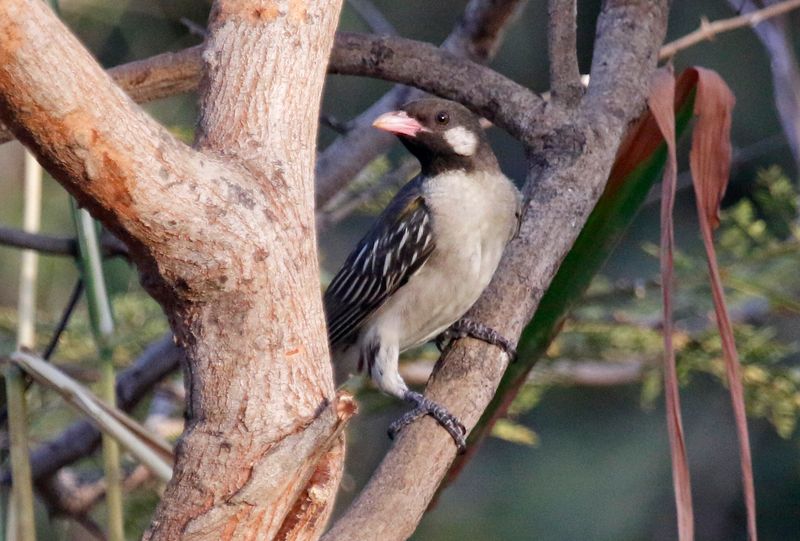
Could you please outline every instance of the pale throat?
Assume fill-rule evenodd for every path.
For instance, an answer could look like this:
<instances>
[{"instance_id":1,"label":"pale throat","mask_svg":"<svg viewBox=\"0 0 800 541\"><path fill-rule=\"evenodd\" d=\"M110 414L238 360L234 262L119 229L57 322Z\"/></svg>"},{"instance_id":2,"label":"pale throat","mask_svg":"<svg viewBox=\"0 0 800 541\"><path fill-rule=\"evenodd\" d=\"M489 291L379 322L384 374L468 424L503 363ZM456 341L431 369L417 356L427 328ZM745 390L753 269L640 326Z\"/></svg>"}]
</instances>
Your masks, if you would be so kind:
<instances>
[{"instance_id":1,"label":"pale throat","mask_svg":"<svg viewBox=\"0 0 800 541\"><path fill-rule=\"evenodd\" d=\"M454 152L462 156L472 156L477 150L479 142L477 135L470 130L461 126L457 126L444 132L443 136Z\"/></svg>"}]
</instances>

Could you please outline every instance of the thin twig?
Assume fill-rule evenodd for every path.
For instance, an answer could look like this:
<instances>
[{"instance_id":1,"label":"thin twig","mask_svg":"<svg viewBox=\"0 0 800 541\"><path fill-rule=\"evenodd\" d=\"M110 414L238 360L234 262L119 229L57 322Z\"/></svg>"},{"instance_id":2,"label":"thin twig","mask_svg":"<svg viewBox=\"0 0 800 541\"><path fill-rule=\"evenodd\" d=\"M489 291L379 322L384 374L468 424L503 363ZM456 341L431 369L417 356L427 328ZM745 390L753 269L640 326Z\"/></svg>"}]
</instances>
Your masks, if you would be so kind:
<instances>
[{"instance_id":1,"label":"thin twig","mask_svg":"<svg viewBox=\"0 0 800 541\"><path fill-rule=\"evenodd\" d=\"M381 194L389 190L394 191L411 178L419 169L419 164L415 158L407 158L396 168L386 174L376 183L354 194L339 193L339 197L332 200L327 208L317 213L317 231L322 231L340 222L358 209L372 202Z\"/></svg>"},{"instance_id":2,"label":"thin twig","mask_svg":"<svg viewBox=\"0 0 800 541\"><path fill-rule=\"evenodd\" d=\"M576 19L577 11L576 0L549 0L548 5L549 20L548 41L549 64L551 92L555 100L562 102L567 106L575 105L583 93L578 64L576 44Z\"/></svg>"},{"instance_id":3,"label":"thin twig","mask_svg":"<svg viewBox=\"0 0 800 541\"><path fill-rule=\"evenodd\" d=\"M79 276L74 286L68 301L50 340L42 355L42 359L49 360L56 348L62 335L65 330L72 315L80 299L84 289L83 279Z\"/></svg>"},{"instance_id":4,"label":"thin twig","mask_svg":"<svg viewBox=\"0 0 800 541\"><path fill-rule=\"evenodd\" d=\"M686 49L704 41L711 40L719 34L747 26L755 26L766 20L789 12L800 7L800 0L786 0L786 1L766 7L762 9L730 18L711 22L703 18L699 29L663 46L659 53L659 59L663 61L673 57L680 51Z\"/></svg>"},{"instance_id":5,"label":"thin twig","mask_svg":"<svg viewBox=\"0 0 800 541\"><path fill-rule=\"evenodd\" d=\"M29 232L0 225L0 245L24 249L34 250L45 254L74 256L77 252L77 242L74 238L58 237Z\"/></svg>"},{"instance_id":6,"label":"thin twig","mask_svg":"<svg viewBox=\"0 0 800 541\"><path fill-rule=\"evenodd\" d=\"M399 35L396 29L392 24L374 4L369 0L347 0L347 2L364 22L369 26L373 33L381 35Z\"/></svg>"},{"instance_id":7,"label":"thin twig","mask_svg":"<svg viewBox=\"0 0 800 541\"><path fill-rule=\"evenodd\" d=\"M60 237L26 231L0 225L0 245L5 246L32 250L44 254L75 257L78 253L77 239L68 237ZM127 258L129 254L127 247L124 243L105 230L101 238L101 244L103 255L107 257L120 256Z\"/></svg>"},{"instance_id":8,"label":"thin twig","mask_svg":"<svg viewBox=\"0 0 800 541\"><path fill-rule=\"evenodd\" d=\"M208 33L207 29L203 26L197 23L186 17L182 17L178 20L186 27L190 34L194 35L203 39L205 39L208 37Z\"/></svg>"},{"instance_id":9,"label":"thin twig","mask_svg":"<svg viewBox=\"0 0 800 541\"><path fill-rule=\"evenodd\" d=\"M352 129L352 122L341 121L331 115L327 114L320 114L320 124L331 129L341 135L344 135Z\"/></svg>"},{"instance_id":10,"label":"thin twig","mask_svg":"<svg viewBox=\"0 0 800 541\"><path fill-rule=\"evenodd\" d=\"M612 362L581 360L557 359L538 366L531 371L526 381L527 384L590 387L608 387L635 383L641 381L647 368L654 365L656 361L640 360L633 360L622 362ZM424 386L430 377L435 365L434 361L419 360L402 363L400 367L401 375L408 385Z\"/></svg>"},{"instance_id":11,"label":"thin twig","mask_svg":"<svg viewBox=\"0 0 800 541\"><path fill-rule=\"evenodd\" d=\"M800 72L797 59L789 32L790 28L788 16L780 16L772 19L754 28L754 32L770 56L770 67L772 75L775 106L785 135L795 161L795 168L800 172ZM750 13L762 7L761 3L739 0L727 0L731 6L745 13Z\"/></svg>"}]
</instances>

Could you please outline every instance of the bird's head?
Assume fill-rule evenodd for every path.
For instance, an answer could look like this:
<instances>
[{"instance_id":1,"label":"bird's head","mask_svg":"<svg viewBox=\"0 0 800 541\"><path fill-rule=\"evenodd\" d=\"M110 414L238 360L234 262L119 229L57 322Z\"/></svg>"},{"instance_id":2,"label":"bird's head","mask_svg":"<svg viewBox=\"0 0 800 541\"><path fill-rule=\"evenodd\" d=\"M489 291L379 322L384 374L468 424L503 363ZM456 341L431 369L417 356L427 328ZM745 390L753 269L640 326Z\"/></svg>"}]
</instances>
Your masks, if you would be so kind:
<instances>
[{"instance_id":1,"label":"bird's head","mask_svg":"<svg viewBox=\"0 0 800 541\"><path fill-rule=\"evenodd\" d=\"M420 161L425 172L434 173L450 169L463 169L469 171L479 168L497 168L497 163L478 118L464 106L452 101L436 98L427 98L410 102L400 110L382 114L373 123L374 127L397 135L401 141Z\"/></svg>"}]
</instances>

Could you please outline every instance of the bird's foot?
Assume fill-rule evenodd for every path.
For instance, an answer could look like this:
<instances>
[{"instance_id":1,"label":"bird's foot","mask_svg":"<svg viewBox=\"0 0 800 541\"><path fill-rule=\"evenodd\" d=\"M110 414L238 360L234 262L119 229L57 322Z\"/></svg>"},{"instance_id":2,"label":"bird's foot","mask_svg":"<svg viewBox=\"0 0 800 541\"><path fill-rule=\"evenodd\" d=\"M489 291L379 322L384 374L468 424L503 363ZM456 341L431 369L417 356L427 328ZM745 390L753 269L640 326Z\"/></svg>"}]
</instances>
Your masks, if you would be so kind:
<instances>
[{"instance_id":1,"label":"bird's foot","mask_svg":"<svg viewBox=\"0 0 800 541\"><path fill-rule=\"evenodd\" d=\"M467 318L462 318L456 322L436 338L436 346L442 352L455 340L468 336L485 342L498 347L506 353L512 362L516 357L516 350L512 342L493 329L477 321Z\"/></svg>"},{"instance_id":2,"label":"bird's foot","mask_svg":"<svg viewBox=\"0 0 800 541\"><path fill-rule=\"evenodd\" d=\"M414 409L408 412L391 424L388 430L388 435L392 440L403 428L425 415L429 415L435 419L450 435L455 443L459 454L463 453L466 448L466 440L465 442L466 429L462 423L444 407L416 392L412 391L406 391L403 398L414 405Z\"/></svg>"}]
</instances>

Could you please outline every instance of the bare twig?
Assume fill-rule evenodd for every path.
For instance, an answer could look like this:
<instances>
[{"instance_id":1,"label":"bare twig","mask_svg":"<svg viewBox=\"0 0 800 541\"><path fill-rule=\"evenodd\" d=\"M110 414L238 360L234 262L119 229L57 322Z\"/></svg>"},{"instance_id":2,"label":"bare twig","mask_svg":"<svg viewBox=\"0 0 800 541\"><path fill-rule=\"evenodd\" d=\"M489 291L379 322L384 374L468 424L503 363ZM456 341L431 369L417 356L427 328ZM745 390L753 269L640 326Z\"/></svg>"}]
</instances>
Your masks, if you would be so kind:
<instances>
[{"instance_id":1,"label":"bare twig","mask_svg":"<svg viewBox=\"0 0 800 541\"><path fill-rule=\"evenodd\" d=\"M663 46L660 51L659 60L666 60L673 57L680 51L686 49L704 41L711 40L719 34L748 26L755 26L766 20L789 12L800 7L800 0L786 0L786 1L769 6L759 10L753 11L731 18L710 22L703 18L699 29Z\"/></svg>"},{"instance_id":2,"label":"bare twig","mask_svg":"<svg viewBox=\"0 0 800 541\"><path fill-rule=\"evenodd\" d=\"M49 236L37 233L33 233L0 225L0 245L2 245L24 249L29 249L46 254L75 256L77 253L77 241L73 238Z\"/></svg>"},{"instance_id":3,"label":"bare twig","mask_svg":"<svg viewBox=\"0 0 800 541\"><path fill-rule=\"evenodd\" d=\"M340 120L333 116L328 114L320 114L320 124L342 135L346 134L348 132L352 129L352 124L349 122L340 121Z\"/></svg>"},{"instance_id":4,"label":"bare twig","mask_svg":"<svg viewBox=\"0 0 800 541\"><path fill-rule=\"evenodd\" d=\"M72 315L80 299L84 289L84 283L82 278L78 277L57 325L49 342L42 355L42 359L49 360L56 348L62 335L65 330Z\"/></svg>"},{"instance_id":5,"label":"bare twig","mask_svg":"<svg viewBox=\"0 0 800 541\"><path fill-rule=\"evenodd\" d=\"M385 35L397 35L398 33L396 29L376 6L369 0L347 0L347 2L363 21L369 26L373 33Z\"/></svg>"},{"instance_id":6,"label":"bare twig","mask_svg":"<svg viewBox=\"0 0 800 541\"><path fill-rule=\"evenodd\" d=\"M583 92L579 71L576 44L576 19L577 11L576 0L549 0L548 5L549 20L548 41L551 92L555 100L560 101L569 106L576 104Z\"/></svg>"},{"instance_id":7,"label":"bare twig","mask_svg":"<svg viewBox=\"0 0 800 541\"><path fill-rule=\"evenodd\" d=\"M345 192L340 192L337 197L332 200L326 209L317 212L317 231L322 231L346 218L361 207L373 201L381 194L388 190L395 191L419 171L419 164L415 158L407 158L396 168L386 174L375 184L357 193L345 195Z\"/></svg>"},{"instance_id":8,"label":"bare twig","mask_svg":"<svg viewBox=\"0 0 800 541\"><path fill-rule=\"evenodd\" d=\"M787 14L767 20L762 24L755 26L753 30L769 54L771 68L776 109L785 135L794 158L796 169L800 172L800 72L791 38L787 31L789 22ZM745 0L727 0L731 6L745 13L753 13L764 3ZM774 1L769 3L777 5Z\"/></svg>"},{"instance_id":9,"label":"bare twig","mask_svg":"<svg viewBox=\"0 0 800 541\"><path fill-rule=\"evenodd\" d=\"M203 26L197 23L186 17L182 17L178 20L186 27L190 34L194 35L201 38L205 40L208 35L207 29Z\"/></svg>"},{"instance_id":10,"label":"bare twig","mask_svg":"<svg viewBox=\"0 0 800 541\"><path fill-rule=\"evenodd\" d=\"M608 387L635 383L641 380L647 368L654 365L654 361L640 360L633 360L622 362L613 362L561 359L558 359L553 361L538 365L528 376L526 383L539 385L543 384L565 386L594 387ZM409 385L424 386L434 370L435 362L424 360L402 363L400 367L402 377Z\"/></svg>"},{"instance_id":11,"label":"bare twig","mask_svg":"<svg viewBox=\"0 0 800 541\"><path fill-rule=\"evenodd\" d=\"M0 225L0 245L24 249L30 249L45 254L76 257L77 253L77 239L69 237L60 237L24 231ZM104 232L101 238L101 246L104 256L121 256L128 257L128 250L125 244L108 232Z\"/></svg>"}]
</instances>

